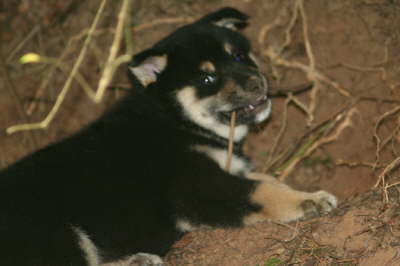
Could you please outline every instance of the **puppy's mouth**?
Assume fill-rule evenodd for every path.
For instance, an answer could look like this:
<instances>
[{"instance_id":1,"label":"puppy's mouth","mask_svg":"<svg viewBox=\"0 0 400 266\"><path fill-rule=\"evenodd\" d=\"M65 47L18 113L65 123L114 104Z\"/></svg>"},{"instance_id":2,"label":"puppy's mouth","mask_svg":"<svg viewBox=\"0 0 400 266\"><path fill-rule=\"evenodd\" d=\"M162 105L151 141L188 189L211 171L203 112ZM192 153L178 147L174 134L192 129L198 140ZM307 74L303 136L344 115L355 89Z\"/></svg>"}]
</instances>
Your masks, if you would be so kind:
<instances>
[{"instance_id":1,"label":"puppy's mouth","mask_svg":"<svg viewBox=\"0 0 400 266\"><path fill-rule=\"evenodd\" d=\"M271 101L266 95L260 97L256 100L250 103L245 105L241 105L232 109L228 111L222 111L220 112L225 121L226 120L230 121L231 116L233 112L236 112L237 118L248 118L253 117L258 114L264 111L271 109Z\"/></svg>"}]
</instances>

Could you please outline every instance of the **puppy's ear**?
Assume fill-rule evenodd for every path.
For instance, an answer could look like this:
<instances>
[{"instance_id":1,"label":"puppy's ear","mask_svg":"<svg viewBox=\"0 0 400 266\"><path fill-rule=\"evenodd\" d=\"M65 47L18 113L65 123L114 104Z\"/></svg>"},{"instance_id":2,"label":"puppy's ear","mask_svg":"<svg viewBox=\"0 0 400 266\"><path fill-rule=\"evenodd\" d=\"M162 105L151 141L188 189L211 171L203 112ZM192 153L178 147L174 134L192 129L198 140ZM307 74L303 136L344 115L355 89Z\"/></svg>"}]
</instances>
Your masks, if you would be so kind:
<instances>
[{"instance_id":1,"label":"puppy's ear","mask_svg":"<svg viewBox=\"0 0 400 266\"><path fill-rule=\"evenodd\" d=\"M134 56L132 61L128 64L130 78L132 78L131 74L132 76L138 80L143 87L147 87L150 84L157 81L157 75L163 71L167 67L168 59L166 54L162 54L150 49L138 54Z\"/></svg>"},{"instance_id":2,"label":"puppy's ear","mask_svg":"<svg viewBox=\"0 0 400 266\"><path fill-rule=\"evenodd\" d=\"M241 12L236 9L228 7L226 7L209 14L202 18L197 22L202 23L211 23L215 25L227 28L233 30L239 30L247 26L248 22L249 16Z\"/></svg>"}]
</instances>

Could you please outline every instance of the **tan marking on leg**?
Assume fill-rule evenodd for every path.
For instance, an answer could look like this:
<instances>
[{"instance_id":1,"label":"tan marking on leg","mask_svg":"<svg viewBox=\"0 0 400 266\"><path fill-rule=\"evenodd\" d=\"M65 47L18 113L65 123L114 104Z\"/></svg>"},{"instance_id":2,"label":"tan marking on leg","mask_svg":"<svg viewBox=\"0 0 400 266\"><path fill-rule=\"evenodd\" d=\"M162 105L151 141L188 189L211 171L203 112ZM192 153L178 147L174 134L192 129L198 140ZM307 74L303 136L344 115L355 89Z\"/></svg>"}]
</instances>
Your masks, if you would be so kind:
<instances>
[{"instance_id":1,"label":"tan marking on leg","mask_svg":"<svg viewBox=\"0 0 400 266\"><path fill-rule=\"evenodd\" d=\"M259 212L250 214L244 218L244 224L251 224L265 220L272 220L286 222L304 218L312 217L313 215L317 216L321 213L326 213L333 209L337 204L336 197L324 191L320 191L312 193L303 192L295 190L271 177L266 175L256 173L252 173L246 176L250 179L261 180L261 181L253 193L250 197L252 202L256 203L262 206L262 210Z\"/></svg>"}]
</instances>

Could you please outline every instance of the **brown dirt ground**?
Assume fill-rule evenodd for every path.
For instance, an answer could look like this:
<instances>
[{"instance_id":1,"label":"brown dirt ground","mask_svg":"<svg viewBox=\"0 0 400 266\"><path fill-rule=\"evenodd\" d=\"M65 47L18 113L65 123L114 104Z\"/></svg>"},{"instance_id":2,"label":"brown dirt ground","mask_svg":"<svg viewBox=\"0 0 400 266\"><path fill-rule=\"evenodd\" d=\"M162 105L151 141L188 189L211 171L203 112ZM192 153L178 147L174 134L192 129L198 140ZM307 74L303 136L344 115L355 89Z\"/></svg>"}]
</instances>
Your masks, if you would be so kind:
<instances>
[{"instance_id":1,"label":"brown dirt ground","mask_svg":"<svg viewBox=\"0 0 400 266\"><path fill-rule=\"evenodd\" d=\"M309 221L283 225L268 222L242 229L219 229L190 233L177 243L166 257L167 265L400 265L399 190L395 183L399 181L398 161L400 144L400 23L400 0L365 0L343 1L317 0L298 1L262 0L139 0L132 2L132 22L134 26L134 52L140 51L187 21L223 6L235 7L251 15L251 26L243 32L250 38L262 66L272 85L272 93L297 89L306 83L313 82L313 89L297 94L275 97L273 115L269 122L255 129L246 143L246 150L256 163L259 169L280 177L295 187L305 190L325 189L337 195L342 202L339 208L328 216ZM109 90L102 104L96 105L89 100L77 84L72 87L55 119L47 130L28 131L11 135L4 133L7 127L26 121L34 122L42 120L50 110L67 77L66 72L57 69L52 73L52 64L38 64L20 65L18 58L31 51L57 59L64 53L63 64L69 68L75 62L84 38L82 31L89 27L98 8L99 0L34 1L10 0L0 2L0 115L0 168L5 167L22 156L72 133L94 119L124 94L124 90ZM80 71L89 84L95 88L110 47L121 1L109 1L89 51ZM124 71L121 67L111 86L129 87ZM384 184L371 191L379 177L384 177Z\"/></svg>"}]
</instances>

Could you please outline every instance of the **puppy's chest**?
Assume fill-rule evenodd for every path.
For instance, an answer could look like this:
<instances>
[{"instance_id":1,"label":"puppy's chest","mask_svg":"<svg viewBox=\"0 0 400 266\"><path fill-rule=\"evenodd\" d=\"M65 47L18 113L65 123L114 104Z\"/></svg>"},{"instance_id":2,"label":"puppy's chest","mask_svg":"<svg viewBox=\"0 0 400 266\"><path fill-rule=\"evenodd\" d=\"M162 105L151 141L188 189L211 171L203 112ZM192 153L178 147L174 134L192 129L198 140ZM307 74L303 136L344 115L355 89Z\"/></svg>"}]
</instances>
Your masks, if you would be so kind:
<instances>
[{"instance_id":1,"label":"puppy's chest","mask_svg":"<svg viewBox=\"0 0 400 266\"><path fill-rule=\"evenodd\" d=\"M222 148L206 145L196 145L192 147L193 150L202 154L206 156L218 164L221 169L225 170L226 168L228 157L228 152L226 148ZM250 171L253 169L251 162L244 156L233 153L231 158L231 162L230 166L229 173L237 175L240 175Z\"/></svg>"}]
</instances>

